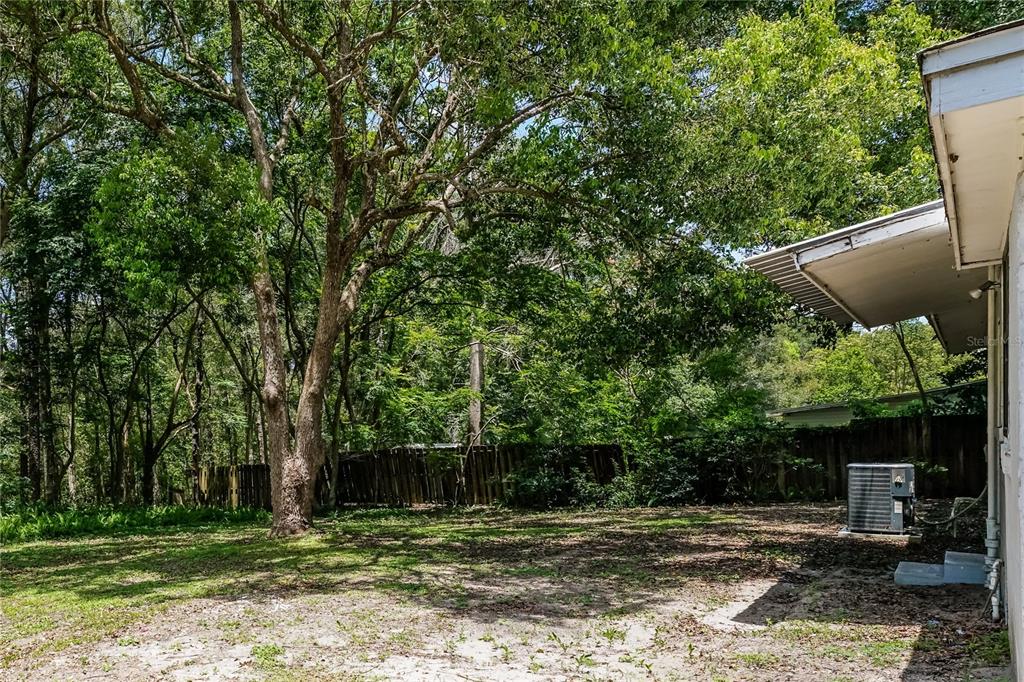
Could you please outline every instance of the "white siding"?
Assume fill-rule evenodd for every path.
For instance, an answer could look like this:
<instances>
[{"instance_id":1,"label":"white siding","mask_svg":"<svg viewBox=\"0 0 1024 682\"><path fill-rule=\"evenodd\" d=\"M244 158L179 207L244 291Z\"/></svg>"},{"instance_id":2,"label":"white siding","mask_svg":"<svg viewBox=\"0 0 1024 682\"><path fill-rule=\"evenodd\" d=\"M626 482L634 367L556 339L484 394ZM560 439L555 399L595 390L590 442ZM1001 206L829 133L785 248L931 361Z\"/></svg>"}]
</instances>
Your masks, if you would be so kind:
<instances>
[{"instance_id":1,"label":"white siding","mask_svg":"<svg viewBox=\"0 0 1024 682\"><path fill-rule=\"evenodd\" d=\"M1007 342L1007 418L1008 450L1002 461L1005 488L1002 529L1005 564L1004 588L1007 599L1007 619L1009 623L1013 650L1014 668L1019 673L1024 666L1024 618L1024 605L1022 599L1022 569L1021 520L1024 515L1024 503L1020 483L1022 447L1024 443L1024 402L1021 391L1024 384L1024 359L1021 345L1024 340L1024 244L1024 176L1018 176L1009 230L1009 248L1005 288L1008 299Z\"/></svg>"}]
</instances>

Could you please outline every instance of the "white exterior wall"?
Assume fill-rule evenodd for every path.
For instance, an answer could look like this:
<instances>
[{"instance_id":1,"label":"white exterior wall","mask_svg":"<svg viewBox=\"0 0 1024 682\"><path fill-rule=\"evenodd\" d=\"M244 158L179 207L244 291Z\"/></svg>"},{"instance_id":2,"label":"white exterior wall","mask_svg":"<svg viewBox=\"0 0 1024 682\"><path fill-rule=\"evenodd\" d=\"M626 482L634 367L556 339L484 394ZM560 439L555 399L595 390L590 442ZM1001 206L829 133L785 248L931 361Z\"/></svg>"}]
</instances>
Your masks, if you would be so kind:
<instances>
[{"instance_id":1,"label":"white exterior wall","mask_svg":"<svg viewBox=\"0 0 1024 682\"><path fill-rule=\"evenodd\" d=\"M1004 564L1004 588L1011 639L1014 668L1018 680L1024 670L1024 604L1022 592L1022 564L1024 560L1024 548L1021 543L1021 521L1024 516L1024 496L1021 489L1021 464L1024 453L1024 358L1022 354L1024 339L1024 174L1017 178L1013 208L1009 228L1009 244L1004 289L1007 300L1006 340L1007 344L1007 443L1001 458L1004 488L1002 533Z\"/></svg>"}]
</instances>

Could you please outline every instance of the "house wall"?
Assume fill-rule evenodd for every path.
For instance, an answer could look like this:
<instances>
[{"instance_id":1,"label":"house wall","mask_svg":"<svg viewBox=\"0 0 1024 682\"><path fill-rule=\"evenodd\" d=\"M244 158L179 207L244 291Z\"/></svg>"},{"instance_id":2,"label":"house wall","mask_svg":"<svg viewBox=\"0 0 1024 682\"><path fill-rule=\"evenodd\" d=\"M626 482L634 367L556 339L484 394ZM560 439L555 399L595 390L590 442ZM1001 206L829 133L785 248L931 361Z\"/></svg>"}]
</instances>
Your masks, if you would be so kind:
<instances>
[{"instance_id":1,"label":"house wall","mask_svg":"<svg viewBox=\"0 0 1024 682\"><path fill-rule=\"evenodd\" d=\"M1024 358L1021 353L1024 340L1024 240L1024 175L1018 176L1009 228L1009 244L1005 274L1007 363L1006 368L1006 418L1007 444L1000 456L1003 479L1002 512L1002 553L1005 560L1003 583L1013 653L1014 667L1018 675L1024 668L1024 607L1022 599L1022 565L1024 558L1021 542L1021 520L1024 515L1024 499L1020 485L1022 445L1024 441Z\"/></svg>"}]
</instances>

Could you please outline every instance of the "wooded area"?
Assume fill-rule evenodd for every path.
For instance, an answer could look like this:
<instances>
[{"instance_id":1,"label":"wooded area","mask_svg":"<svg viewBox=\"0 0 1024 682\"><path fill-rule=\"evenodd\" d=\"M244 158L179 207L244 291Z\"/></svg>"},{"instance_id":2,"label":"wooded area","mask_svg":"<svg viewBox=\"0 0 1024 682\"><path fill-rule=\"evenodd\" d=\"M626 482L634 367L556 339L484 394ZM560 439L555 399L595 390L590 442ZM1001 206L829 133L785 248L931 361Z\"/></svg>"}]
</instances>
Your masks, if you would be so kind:
<instances>
[{"instance_id":1,"label":"wooded area","mask_svg":"<svg viewBox=\"0 0 1024 682\"><path fill-rule=\"evenodd\" d=\"M333 3L0 1L0 506L201 504L200 470L266 464L270 471L275 535L299 534L311 526L317 471L343 453L439 442L472 445L619 443L639 470L658 471L663 440L760 428L766 409L815 400L856 400L978 376L978 357L947 357L924 323L869 333L839 329L796 310L765 281L737 265L738 254L829 230L937 196L915 52L926 45L1021 14L1013 1L960 7L943 2L841 3L426 3L410 1ZM674 501L637 483L615 493L619 504ZM350 499L371 499L372 491L348 489Z\"/></svg>"}]
</instances>

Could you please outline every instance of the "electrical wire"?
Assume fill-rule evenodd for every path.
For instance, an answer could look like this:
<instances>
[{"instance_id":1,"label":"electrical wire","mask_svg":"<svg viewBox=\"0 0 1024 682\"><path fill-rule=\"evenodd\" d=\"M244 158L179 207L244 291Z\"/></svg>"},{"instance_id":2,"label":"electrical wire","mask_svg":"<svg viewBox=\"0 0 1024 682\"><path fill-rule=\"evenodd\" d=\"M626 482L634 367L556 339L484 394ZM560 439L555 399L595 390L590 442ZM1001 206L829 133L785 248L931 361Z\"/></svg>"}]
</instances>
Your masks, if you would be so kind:
<instances>
[{"instance_id":1,"label":"electrical wire","mask_svg":"<svg viewBox=\"0 0 1024 682\"><path fill-rule=\"evenodd\" d=\"M915 521L915 525L921 525L935 527L939 527L947 525L964 515L968 511L977 505L987 493L987 484L978 496L972 500L969 504L956 513L952 515L947 519L938 522L928 521L921 519Z\"/></svg>"}]
</instances>

